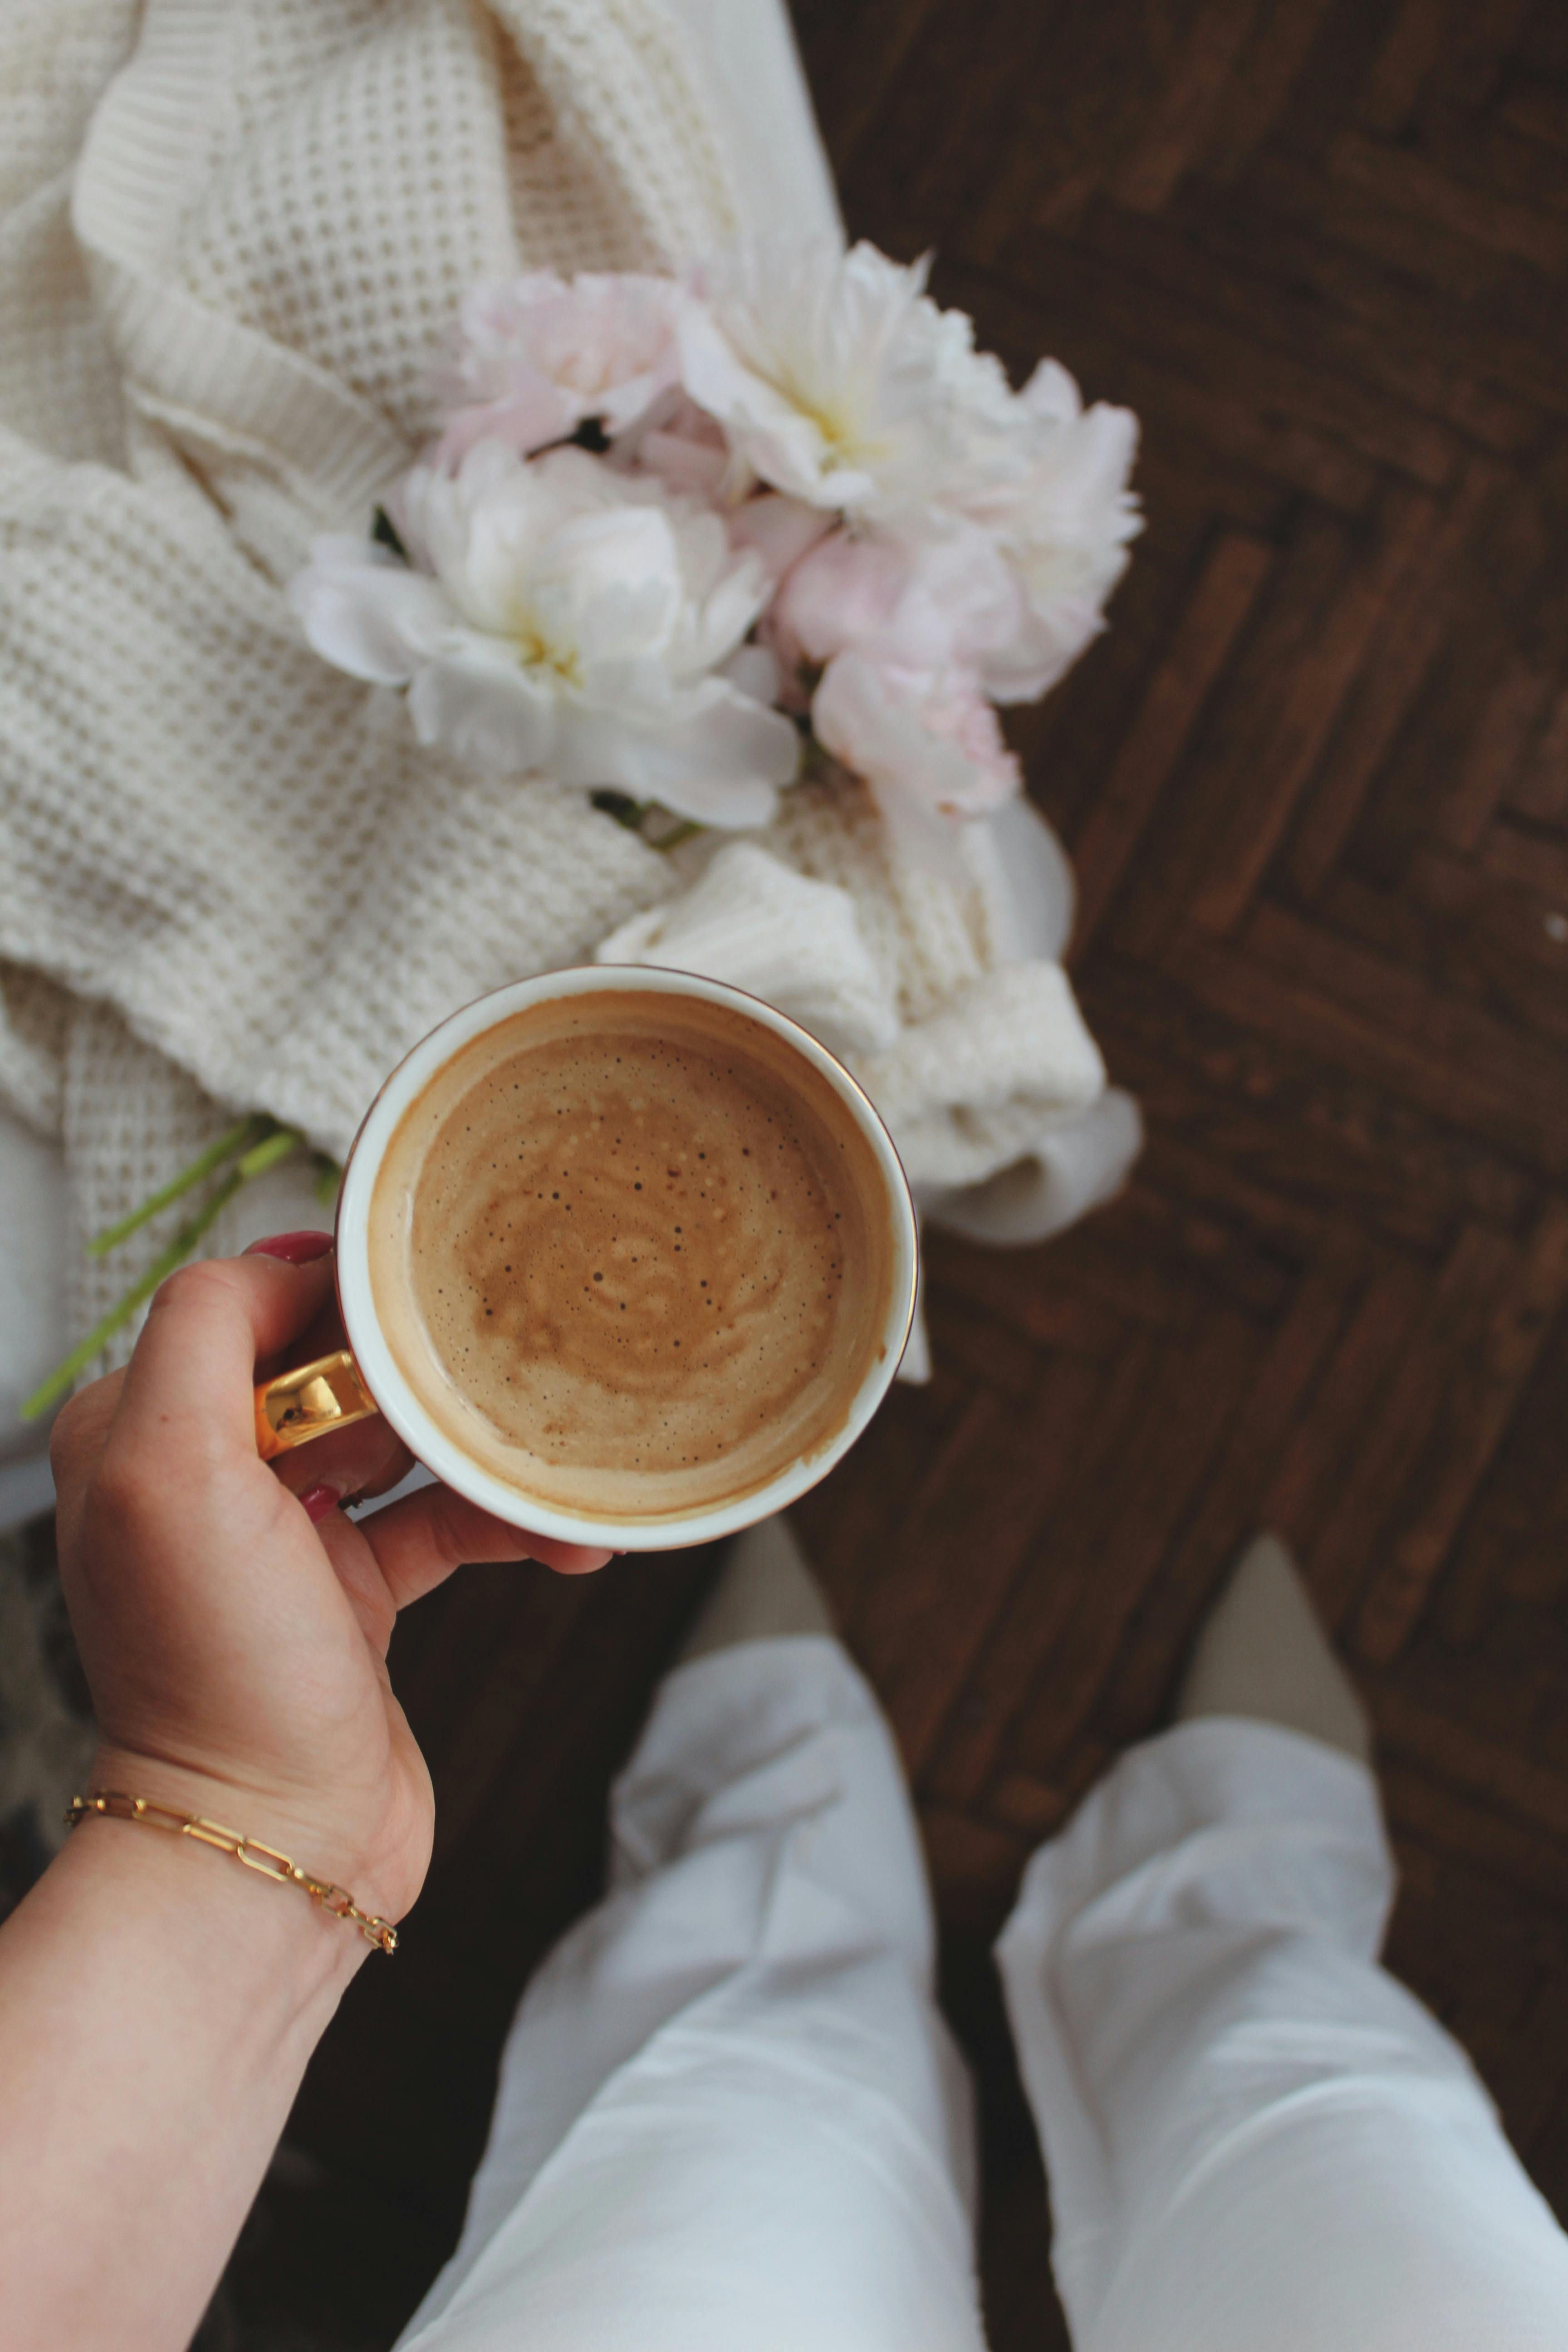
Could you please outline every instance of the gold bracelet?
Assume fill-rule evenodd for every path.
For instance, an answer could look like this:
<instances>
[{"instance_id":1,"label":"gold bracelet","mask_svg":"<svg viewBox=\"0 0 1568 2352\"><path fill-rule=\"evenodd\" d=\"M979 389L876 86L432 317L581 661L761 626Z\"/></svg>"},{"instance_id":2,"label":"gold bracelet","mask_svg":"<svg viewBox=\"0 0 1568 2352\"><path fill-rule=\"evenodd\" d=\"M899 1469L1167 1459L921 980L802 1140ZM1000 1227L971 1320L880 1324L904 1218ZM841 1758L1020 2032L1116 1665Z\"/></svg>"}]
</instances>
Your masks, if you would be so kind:
<instances>
[{"instance_id":1,"label":"gold bracelet","mask_svg":"<svg viewBox=\"0 0 1568 2352\"><path fill-rule=\"evenodd\" d=\"M389 1955L397 1949L397 1929L385 1919L362 1912L346 1891L310 1875L283 1853L205 1818L181 1814L176 1809L118 1791L100 1790L86 1798L74 1796L64 1820L71 1830L91 1813L136 1822L175 1834L184 1835L234 1856L245 1866L279 1883L296 1884L330 1914L358 1927L367 1941Z\"/></svg>"}]
</instances>

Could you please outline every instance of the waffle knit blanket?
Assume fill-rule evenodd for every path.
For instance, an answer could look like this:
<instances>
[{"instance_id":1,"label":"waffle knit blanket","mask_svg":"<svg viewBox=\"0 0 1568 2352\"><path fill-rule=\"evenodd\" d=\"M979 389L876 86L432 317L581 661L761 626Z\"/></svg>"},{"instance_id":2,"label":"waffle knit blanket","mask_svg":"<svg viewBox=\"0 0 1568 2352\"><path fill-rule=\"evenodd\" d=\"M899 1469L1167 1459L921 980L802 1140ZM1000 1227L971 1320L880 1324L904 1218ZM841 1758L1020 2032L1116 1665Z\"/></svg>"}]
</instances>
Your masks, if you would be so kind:
<instances>
[{"instance_id":1,"label":"waffle knit blanket","mask_svg":"<svg viewBox=\"0 0 1568 2352\"><path fill-rule=\"evenodd\" d=\"M1022 1240L1051 1229L1114 1184L1136 1144L1136 1114L1113 1094L1058 963L1070 890L1060 854L1026 810L1011 812L1013 849L976 826L955 885L894 868L868 805L802 786L767 835L702 840L672 860L551 781L476 778L416 745L398 698L332 672L306 647L282 592L317 531L360 530L429 428L428 379L464 289L524 268L672 269L774 215L792 141L802 228L820 234L833 205L777 0L6 0L0 46L0 1106L63 1146L72 1234L68 1315L75 1335L120 1293L166 1237L166 1222L103 1264L84 1259L79 1241L146 1196L238 1112L264 1108L341 1156L381 1077L416 1038L458 1003L512 977L605 954L695 966L761 989L837 1045L879 1100L927 1205L973 1232ZM743 104L777 137L736 133ZM756 43L736 67L742 17Z\"/></svg>"}]
</instances>

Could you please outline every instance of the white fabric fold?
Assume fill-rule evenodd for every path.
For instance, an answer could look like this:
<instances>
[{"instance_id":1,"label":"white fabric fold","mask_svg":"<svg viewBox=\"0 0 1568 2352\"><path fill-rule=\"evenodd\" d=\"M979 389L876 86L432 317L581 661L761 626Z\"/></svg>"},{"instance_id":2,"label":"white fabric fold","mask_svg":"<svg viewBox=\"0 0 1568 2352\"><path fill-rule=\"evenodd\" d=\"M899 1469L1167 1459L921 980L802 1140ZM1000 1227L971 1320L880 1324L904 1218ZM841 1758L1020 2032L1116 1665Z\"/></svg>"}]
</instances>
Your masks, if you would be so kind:
<instances>
[{"instance_id":1,"label":"white fabric fold","mask_svg":"<svg viewBox=\"0 0 1568 2352\"><path fill-rule=\"evenodd\" d=\"M20 1406L58 1360L57 1347L65 1328L66 1264L68 1241L67 1206L59 1178L59 1151L27 1127L0 1110L0 1195L12 1234L25 1234L26 1244L0 1251L0 1465L17 1455L41 1450L41 1437L20 1422ZM0 1513L0 1533L9 1522Z\"/></svg>"},{"instance_id":2,"label":"white fabric fold","mask_svg":"<svg viewBox=\"0 0 1568 2352\"><path fill-rule=\"evenodd\" d=\"M1046 2153L1055 2229L1052 2263L1080 2352L1552 2352L1568 2340L1568 2241L1505 2141L1490 2102L1461 2049L1411 1994L1376 1964L1394 1885L1374 1780L1362 1764L1312 1738L1258 1721L1195 1718L1126 1754L1031 1864L997 1952L1022 2070Z\"/></svg>"},{"instance_id":3,"label":"white fabric fold","mask_svg":"<svg viewBox=\"0 0 1568 2352\"><path fill-rule=\"evenodd\" d=\"M1118 1192L1142 1148L1144 1130L1136 1101L1124 1091L1110 1087L1080 1111L1042 1125L1019 1155L996 1173L969 1186L927 1188L921 1203L927 1220L968 1239L998 1247L1037 1244L1076 1222Z\"/></svg>"},{"instance_id":4,"label":"white fabric fold","mask_svg":"<svg viewBox=\"0 0 1568 2352\"><path fill-rule=\"evenodd\" d=\"M918 1843L893 1745L868 1691L835 1642L811 1634L707 1654L669 1676L613 1802L611 1891L553 1952L525 1996L507 2046L491 2132L458 2249L400 2342L404 2352L980 2352L969 2249L972 2178L965 2085L931 1997L931 1924ZM1031 1864L997 1952L1021 2066L1049 2169L1055 2263L1078 2352L1552 2352L1568 2339L1568 2242L1512 2156L1473 2068L1442 2027L1375 1961L1394 1888L1374 1781L1361 1764L1314 1739L1258 1721L1194 1719L1125 1754Z\"/></svg>"},{"instance_id":5,"label":"white fabric fold","mask_svg":"<svg viewBox=\"0 0 1568 2352\"><path fill-rule=\"evenodd\" d=\"M891 1045L900 1030L892 992L860 937L850 895L836 885L808 880L752 842L735 842L721 848L686 893L620 925L596 950L596 961L650 965L698 972L770 1002L842 1057Z\"/></svg>"},{"instance_id":6,"label":"white fabric fold","mask_svg":"<svg viewBox=\"0 0 1568 2352\"><path fill-rule=\"evenodd\" d=\"M932 1990L934 1933L915 1826L890 1736L868 1691L836 1641L805 1636L746 1643L695 1660L669 1675L612 1804L612 1891L552 1954L527 1992L507 2047L489 2139L458 2249L400 2341L405 2352L983 2352L971 2258L973 2157L967 2078L936 2012Z\"/></svg>"},{"instance_id":7,"label":"white fabric fold","mask_svg":"<svg viewBox=\"0 0 1568 2352\"><path fill-rule=\"evenodd\" d=\"M950 1185L982 1179L1010 1161L1054 1116L1077 1114L1097 1100L1105 1089L1105 1069L1060 965L1031 962L1003 966L979 977L928 1020L907 1028L885 1053L858 1058L857 1071L890 1129L913 1182Z\"/></svg>"}]
</instances>

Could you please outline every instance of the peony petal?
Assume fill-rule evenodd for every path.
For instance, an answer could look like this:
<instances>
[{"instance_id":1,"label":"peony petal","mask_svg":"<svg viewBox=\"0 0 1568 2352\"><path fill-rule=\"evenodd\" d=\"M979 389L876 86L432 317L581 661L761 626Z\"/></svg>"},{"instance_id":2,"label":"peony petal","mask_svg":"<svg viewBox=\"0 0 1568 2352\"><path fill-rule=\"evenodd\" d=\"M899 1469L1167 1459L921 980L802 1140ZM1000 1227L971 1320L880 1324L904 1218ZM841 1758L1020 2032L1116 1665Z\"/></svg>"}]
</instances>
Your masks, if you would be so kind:
<instances>
[{"instance_id":1,"label":"peony petal","mask_svg":"<svg viewBox=\"0 0 1568 2352\"><path fill-rule=\"evenodd\" d=\"M696 689L669 697L662 708L583 704L564 708L551 771L562 782L583 785L614 785L716 826L744 827L767 823L776 805L775 785L792 782L798 767L800 738L789 719L761 706L718 677Z\"/></svg>"},{"instance_id":2,"label":"peony petal","mask_svg":"<svg viewBox=\"0 0 1568 2352\"><path fill-rule=\"evenodd\" d=\"M766 707L774 705L779 701L782 684L777 658L769 647L762 644L747 643L740 646L722 665L721 674L742 694Z\"/></svg>"},{"instance_id":3,"label":"peony petal","mask_svg":"<svg viewBox=\"0 0 1568 2352\"><path fill-rule=\"evenodd\" d=\"M657 478L576 448L558 448L526 462L495 440L479 440L449 475L422 465L402 485L401 509L437 579L413 574L355 548L347 574L356 599L412 599L421 627L416 646L398 649L397 678L412 678L411 717L419 738L467 764L506 774L542 769L574 784L610 785L702 813L730 825L762 822L798 768L799 733L788 719L756 698L776 683L761 648L742 668L747 690L716 673L743 642L770 591L767 570L758 553L733 548L720 515L669 494ZM331 549L323 577L349 562L342 549Z\"/></svg>"},{"instance_id":4,"label":"peony petal","mask_svg":"<svg viewBox=\"0 0 1568 2352\"><path fill-rule=\"evenodd\" d=\"M759 560L744 553L731 564L694 614L688 606L689 627L675 638L671 646L671 672L683 682L726 661L742 642L767 602L767 583Z\"/></svg>"},{"instance_id":5,"label":"peony petal","mask_svg":"<svg viewBox=\"0 0 1568 2352\"><path fill-rule=\"evenodd\" d=\"M905 552L889 541L836 530L825 537L794 566L781 587L768 616L768 633L787 669L803 663L819 666L850 646L872 658L899 658L897 617L910 578Z\"/></svg>"},{"instance_id":6,"label":"peony petal","mask_svg":"<svg viewBox=\"0 0 1568 2352\"><path fill-rule=\"evenodd\" d=\"M1017 637L1002 652L985 656L979 667L986 693L998 704L1014 705L1037 700L1057 683L1105 624L1098 601L1062 593L1029 610Z\"/></svg>"},{"instance_id":7,"label":"peony petal","mask_svg":"<svg viewBox=\"0 0 1568 2352\"><path fill-rule=\"evenodd\" d=\"M954 825L967 816L986 814L1020 788L1018 772L973 679L961 673L923 677L883 671L854 652L846 652L829 664L812 700L814 731L825 747L867 783L901 854L925 866L952 869Z\"/></svg>"},{"instance_id":8,"label":"peony petal","mask_svg":"<svg viewBox=\"0 0 1568 2352\"><path fill-rule=\"evenodd\" d=\"M634 505L581 517L558 530L552 549L553 578L539 602L552 622L552 636L574 646L584 667L611 660L659 656L669 645L681 616L682 585L676 537L668 516L655 508Z\"/></svg>"},{"instance_id":9,"label":"peony petal","mask_svg":"<svg viewBox=\"0 0 1568 2352\"><path fill-rule=\"evenodd\" d=\"M1056 425L1074 423L1082 413L1081 397L1077 382L1067 369L1051 358L1041 359L1017 395L1019 408L1032 419Z\"/></svg>"},{"instance_id":10,"label":"peony petal","mask_svg":"<svg viewBox=\"0 0 1568 2352\"><path fill-rule=\"evenodd\" d=\"M447 752L460 764L488 774L521 774L548 769L556 732L557 699L515 662L509 665L469 638L419 672L407 697L416 736L421 742Z\"/></svg>"},{"instance_id":11,"label":"peony petal","mask_svg":"<svg viewBox=\"0 0 1568 2352\"><path fill-rule=\"evenodd\" d=\"M457 407L450 413L432 459L437 468L452 472L480 440L493 440L524 457L572 433L580 420L577 407L561 390L531 369L519 372L520 380L505 396L490 402Z\"/></svg>"},{"instance_id":12,"label":"peony petal","mask_svg":"<svg viewBox=\"0 0 1568 2352\"><path fill-rule=\"evenodd\" d=\"M436 385L449 419L438 452L443 465L453 465L478 438L489 432L526 453L568 433L584 416L600 415L612 434L632 427L673 383L677 370L672 325L680 290L670 279L626 273L581 273L569 281L550 271L535 271L474 290L463 300L457 355Z\"/></svg>"},{"instance_id":13,"label":"peony petal","mask_svg":"<svg viewBox=\"0 0 1568 2352\"><path fill-rule=\"evenodd\" d=\"M875 531L834 531L811 549L785 577L768 616L767 633L789 671L801 664L820 665L850 649L879 666L936 671L972 665L995 649L1012 647L1028 623L1028 611L1017 578L988 534L955 518L935 537L913 539Z\"/></svg>"},{"instance_id":14,"label":"peony petal","mask_svg":"<svg viewBox=\"0 0 1568 2352\"><path fill-rule=\"evenodd\" d=\"M815 417L745 365L706 307L691 302L682 310L678 333L682 383L696 404L721 422L729 437L765 482L811 505L845 509L862 503L874 490L870 475L837 463Z\"/></svg>"},{"instance_id":15,"label":"peony petal","mask_svg":"<svg viewBox=\"0 0 1568 2352\"><path fill-rule=\"evenodd\" d=\"M756 551L774 584L783 581L791 570L832 528L831 518L819 508L773 493L764 493L752 498L732 510L727 520L732 543Z\"/></svg>"},{"instance_id":16,"label":"peony petal","mask_svg":"<svg viewBox=\"0 0 1568 2352\"><path fill-rule=\"evenodd\" d=\"M723 831L761 830L772 823L778 813L778 792L774 787L753 778L700 777L676 762L675 781L665 781L655 795L665 807L692 822Z\"/></svg>"},{"instance_id":17,"label":"peony petal","mask_svg":"<svg viewBox=\"0 0 1568 2352\"><path fill-rule=\"evenodd\" d=\"M730 460L725 448L655 428L642 436L637 448L640 462L661 478L672 494L702 499L720 498L730 468Z\"/></svg>"},{"instance_id":18,"label":"peony petal","mask_svg":"<svg viewBox=\"0 0 1568 2352\"><path fill-rule=\"evenodd\" d=\"M437 583L411 571L388 551L365 542L332 538L314 541L311 563L290 582L288 593L311 646L325 660L351 675L373 683L405 684L453 619L451 604Z\"/></svg>"}]
</instances>

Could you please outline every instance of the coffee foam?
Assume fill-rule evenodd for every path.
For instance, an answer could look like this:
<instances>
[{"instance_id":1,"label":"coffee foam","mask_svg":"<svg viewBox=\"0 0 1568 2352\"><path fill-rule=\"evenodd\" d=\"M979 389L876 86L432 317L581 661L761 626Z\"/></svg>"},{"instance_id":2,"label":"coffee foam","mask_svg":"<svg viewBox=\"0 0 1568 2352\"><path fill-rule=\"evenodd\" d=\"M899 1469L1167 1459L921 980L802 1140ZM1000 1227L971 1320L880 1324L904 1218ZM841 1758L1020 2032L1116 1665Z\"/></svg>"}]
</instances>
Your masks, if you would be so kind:
<instances>
[{"instance_id":1,"label":"coffee foam","mask_svg":"<svg viewBox=\"0 0 1568 2352\"><path fill-rule=\"evenodd\" d=\"M428 1417L474 1461L528 1497L588 1517L649 1520L705 1511L742 1498L832 1443L883 1346L893 1278L893 1225L884 1172L856 1119L828 1080L783 1037L739 1010L661 992L605 990L556 999L514 1013L458 1051L404 1114L377 1174L370 1212L370 1274L377 1317L398 1367Z\"/></svg>"}]
</instances>

